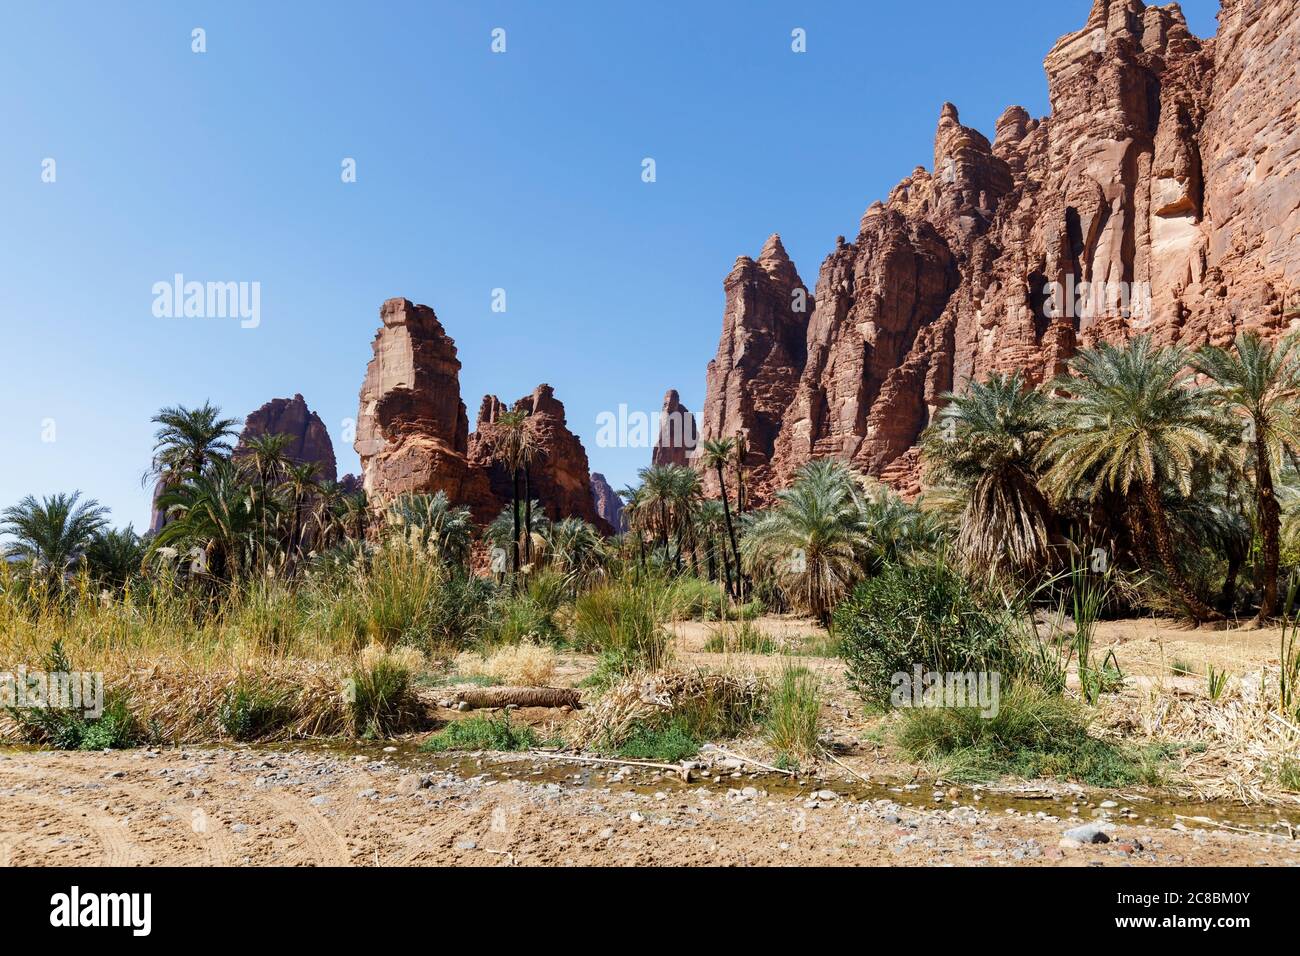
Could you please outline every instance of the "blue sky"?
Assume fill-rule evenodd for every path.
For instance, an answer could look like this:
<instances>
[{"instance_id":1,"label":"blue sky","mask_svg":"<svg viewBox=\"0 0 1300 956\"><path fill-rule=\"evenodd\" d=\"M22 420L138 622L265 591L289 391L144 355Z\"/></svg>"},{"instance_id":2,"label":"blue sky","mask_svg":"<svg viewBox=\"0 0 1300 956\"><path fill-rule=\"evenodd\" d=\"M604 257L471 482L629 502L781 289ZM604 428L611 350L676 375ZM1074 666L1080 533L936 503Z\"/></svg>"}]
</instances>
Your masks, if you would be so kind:
<instances>
[{"instance_id":1,"label":"blue sky","mask_svg":"<svg viewBox=\"0 0 1300 956\"><path fill-rule=\"evenodd\" d=\"M722 281L739 254L753 255L776 230L810 286L837 233L853 237L862 211L920 163L928 167L941 103L956 102L964 122L991 134L995 118L1012 102L1039 116L1048 110L1041 59L1057 37L1084 24L1090 0L963 2L685 3L12 3L0 10L0 336L5 413L0 416L0 507L27 494L79 490L111 507L116 523L147 524L148 492L141 484L158 407L212 401L240 418L270 398L301 392L330 428L342 472L358 468L342 431L353 416L381 301L397 294L433 306L460 349L462 394L471 418L486 392L511 402L544 380L553 385L593 463L618 488L648 462L649 450L596 448L597 415L620 405L653 412L670 386L698 411L722 319ZM156 318L152 286L179 273L191 280L261 283L260 326L242 329L236 319ZM1193 0L1182 5L1196 34L1212 35L1217 2ZM806 29L807 53L791 52L791 29ZM657 182L642 182L642 158L655 158ZM491 30L505 29L506 53L491 52ZM206 30L206 53L191 52L193 28ZM357 182L341 182L341 163L355 158ZM506 290L506 312L491 311L494 288ZM55 182L41 182L45 159L55 160Z\"/></svg>"}]
</instances>

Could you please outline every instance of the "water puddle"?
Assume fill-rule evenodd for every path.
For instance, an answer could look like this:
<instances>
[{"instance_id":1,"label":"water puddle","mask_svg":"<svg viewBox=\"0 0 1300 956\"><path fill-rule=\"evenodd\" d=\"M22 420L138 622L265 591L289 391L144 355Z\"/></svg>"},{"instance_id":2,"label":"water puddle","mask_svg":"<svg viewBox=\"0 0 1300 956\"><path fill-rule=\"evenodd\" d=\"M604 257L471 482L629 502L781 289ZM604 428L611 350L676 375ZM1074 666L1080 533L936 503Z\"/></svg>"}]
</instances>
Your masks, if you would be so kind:
<instances>
[{"instance_id":1,"label":"water puddle","mask_svg":"<svg viewBox=\"0 0 1300 956\"><path fill-rule=\"evenodd\" d=\"M359 756L392 763L411 772L445 772L467 779L497 782L508 781L615 792L655 793L705 790L724 797L729 790L751 788L770 796L809 800L822 791L832 791L837 799L862 803L885 800L916 810L947 810L961 805L995 813L1040 814L1078 823L1108 820L1117 824L1143 825L1177 829L1223 829L1300 839L1300 811L1288 808L1191 801L1158 792L1102 791L1068 785L1045 787L999 788L934 781L878 781L834 780L760 772L741 772L711 768L693 772L689 782L672 772L626 764L589 764L528 754L467 753L430 753L419 750L418 742L299 741L292 744L264 744L255 749L337 756L344 760Z\"/></svg>"}]
</instances>

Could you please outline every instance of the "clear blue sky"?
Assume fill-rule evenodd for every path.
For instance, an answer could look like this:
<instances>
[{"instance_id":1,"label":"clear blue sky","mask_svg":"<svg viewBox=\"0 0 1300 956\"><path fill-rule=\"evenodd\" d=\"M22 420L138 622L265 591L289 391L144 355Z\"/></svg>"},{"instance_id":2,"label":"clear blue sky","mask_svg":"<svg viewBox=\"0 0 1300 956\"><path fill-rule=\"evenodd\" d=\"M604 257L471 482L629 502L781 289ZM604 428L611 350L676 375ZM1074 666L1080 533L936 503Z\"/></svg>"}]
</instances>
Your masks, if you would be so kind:
<instances>
[{"instance_id":1,"label":"clear blue sky","mask_svg":"<svg viewBox=\"0 0 1300 956\"><path fill-rule=\"evenodd\" d=\"M381 300L398 294L433 306L460 349L462 395L472 417L484 392L512 401L543 381L553 384L593 462L617 487L634 479L649 451L595 448L596 416L621 404L653 412L670 386L698 411L722 320L722 281L739 254L756 255L767 234L777 230L809 285L838 233L853 237L863 210L919 164L930 165L935 124L945 99L986 134L1007 104L1021 103L1036 117L1048 109L1041 59L1057 37L1084 24L1090 0L899 3L553 3L6 3L0 13L0 385L0 507L30 493L80 490L111 507L116 523L147 524L148 493L139 482L150 455L153 413L162 405L214 402L240 418L270 398L301 392L330 428L342 472L358 468L341 428L353 416ZM196 280L261 282L261 326L242 330L236 320L155 318L152 285L179 273ZM1216 1L1192 0L1183 6L1197 35L1213 33ZM357 183L340 182L343 158L356 158ZM807 53L790 52L793 28L807 30ZM206 29L207 53L191 52L192 28ZM506 54L491 53L491 30L506 29ZM656 159L657 183L641 182L642 158ZM506 289L506 313L491 311L492 289ZM56 182L42 183L44 159L55 159Z\"/></svg>"}]
</instances>

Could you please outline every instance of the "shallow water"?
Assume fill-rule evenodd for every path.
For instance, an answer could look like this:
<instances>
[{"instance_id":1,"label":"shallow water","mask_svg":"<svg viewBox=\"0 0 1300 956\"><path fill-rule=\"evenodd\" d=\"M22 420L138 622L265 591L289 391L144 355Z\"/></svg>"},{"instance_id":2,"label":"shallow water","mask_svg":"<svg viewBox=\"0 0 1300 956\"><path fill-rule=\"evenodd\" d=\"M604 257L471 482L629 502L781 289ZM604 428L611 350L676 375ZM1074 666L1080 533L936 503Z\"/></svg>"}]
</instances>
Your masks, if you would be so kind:
<instances>
[{"instance_id":1,"label":"shallow water","mask_svg":"<svg viewBox=\"0 0 1300 956\"><path fill-rule=\"evenodd\" d=\"M1300 811L1288 808L1191 801L1156 791L1111 791L1069 786L1039 787L1031 784L1009 789L954 784L937 780L889 781L825 780L809 776L789 776L769 772L739 773L711 770L707 778L695 770L689 783L674 773L628 764L590 764L526 754L470 753L428 753L411 741L365 742L346 740L257 745L253 749L338 756L341 760L361 755L416 772L449 772L466 779L554 784L562 787L643 793L706 790L725 796L728 789L755 788L769 795L808 799L817 791L830 790L840 799L861 802L884 800L915 809L944 810L960 805L996 813L1045 814L1067 821L1109 820L1118 824L1215 829L1228 828L1300 838ZM1115 808L1101 808L1104 801L1115 801Z\"/></svg>"}]
</instances>

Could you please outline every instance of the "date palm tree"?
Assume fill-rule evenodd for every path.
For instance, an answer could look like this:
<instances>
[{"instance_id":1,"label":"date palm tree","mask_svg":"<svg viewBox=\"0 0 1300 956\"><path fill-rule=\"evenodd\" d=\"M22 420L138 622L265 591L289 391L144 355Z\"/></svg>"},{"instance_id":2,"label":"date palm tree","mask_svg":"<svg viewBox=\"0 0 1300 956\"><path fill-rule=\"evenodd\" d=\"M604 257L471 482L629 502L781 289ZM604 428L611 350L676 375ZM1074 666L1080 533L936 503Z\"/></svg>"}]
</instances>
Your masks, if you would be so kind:
<instances>
[{"instance_id":1,"label":"date palm tree","mask_svg":"<svg viewBox=\"0 0 1300 956\"><path fill-rule=\"evenodd\" d=\"M180 406L162 408L151 420L160 426L155 435L152 466L149 473L165 481L201 472L215 460L229 456L232 450L229 439L236 437L237 418L222 418L220 408L206 402L202 406L192 409Z\"/></svg>"},{"instance_id":2,"label":"date palm tree","mask_svg":"<svg viewBox=\"0 0 1300 956\"><path fill-rule=\"evenodd\" d=\"M526 486L528 482L528 466L539 453L538 441L529 425L529 415L526 410L519 409L501 413L493 424L491 443L492 459L500 463L511 473L512 487L511 507L513 516L512 569L517 576L521 566L519 510L521 475ZM530 490L525 490L525 526L532 527ZM531 539L524 543L525 557L531 558Z\"/></svg>"},{"instance_id":3,"label":"date palm tree","mask_svg":"<svg viewBox=\"0 0 1300 956\"><path fill-rule=\"evenodd\" d=\"M848 468L836 461L821 458L801 467L792 486L777 492L774 507L755 516L742 541L742 552L748 571L756 578L769 576L795 605L809 612L825 626L835 606L864 574L862 558L869 548L869 535L862 522L862 509Z\"/></svg>"},{"instance_id":4,"label":"date palm tree","mask_svg":"<svg viewBox=\"0 0 1300 956\"><path fill-rule=\"evenodd\" d=\"M701 497L701 485L699 475L690 467L671 465L667 466L670 491L670 504L669 511L676 538L676 566L680 570L685 547L690 547L693 571L698 575L698 569L695 565L693 517L695 508Z\"/></svg>"},{"instance_id":5,"label":"date palm tree","mask_svg":"<svg viewBox=\"0 0 1300 956\"><path fill-rule=\"evenodd\" d=\"M1047 564L1052 509L1038 482L1037 458L1049 431L1047 399L1042 392L1028 387L1019 371L1011 375L994 374L985 383L974 382L964 395L946 394L947 403L921 439L930 484L956 487L963 501L957 547L968 568L1034 571Z\"/></svg>"},{"instance_id":6,"label":"date palm tree","mask_svg":"<svg viewBox=\"0 0 1300 956\"><path fill-rule=\"evenodd\" d=\"M280 490L285 499L289 518L289 528L287 551L291 556L304 550L308 528L306 519L310 510L310 503L318 490L320 465L315 462L291 462L286 466Z\"/></svg>"},{"instance_id":7,"label":"date palm tree","mask_svg":"<svg viewBox=\"0 0 1300 956\"><path fill-rule=\"evenodd\" d=\"M85 561L92 579L100 586L115 589L123 588L132 575L140 570L145 554L145 545L131 526L120 529L101 528L93 534L84 551Z\"/></svg>"},{"instance_id":8,"label":"date palm tree","mask_svg":"<svg viewBox=\"0 0 1300 956\"><path fill-rule=\"evenodd\" d=\"M740 568L740 554L731 514L725 477L725 469L734 454L736 443L735 438L720 438L703 441L702 448L705 465L714 469L719 483L727 534L737 570ZM730 563L724 550L724 564L726 568L728 593L734 598L738 598L738 592L731 582Z\"/></svg>"},{"instance_id":9,"label":"date palm tree","mask_svg":"<svg viewBox=\"0 0 1300 956\"><path fill-rule=\"evenodd\" d=\"M261 532L259 546L268 554L271 550L269 519L275 511L273 505L273 493L281 484L288 468L292 463L284 451L293 437L286 434L255 435L243 444L245 449L235 461L241 470L249 475L255 492Z\"/></svg>"},{"instance_id":10,"label":"date palm tree","mask_svg":"<svg viewBox=\"0 0 1300 956\"><path fill-rule=\"evenodd\" d=\"M1185 352L1177 348L1158 348L1144 335L1121 346L1106 343L1079 353L1070 363L1072 375L1060 378L1053 387L1065 396L1056 402L1056 425L1044 443L1041 460L1049 466L1043 488L1058 502L1074 494L1090 499L1103 490L1115 491L1126 501L1139 502L1159 560L1172 587L1194 621L1213 621L1223 617L1196 594L1179 564L1163 497L1166 488L1185 498L1191 493L1196 468L1222 459L1232 428L1205 391L1192 385Z\"/></svg>"},{"instance_id":11,"label":"date palm tree","mask_svg":"<svg viewBox=\"0 0 1300 956\"><path fill-rule=\"evenodd\" d=\"M151 541L151 554L165 547L175 547L178 551L196 548L205 553L207 573L216 578L235 577L249 568L255 559L258 521L254 496L236 466L227 459L216 459L200 473L191 475L178 485L167 489L157 501L171 519Z\"/></svg>"},{"instance_id":12,"label":"date palm tree","mask_svg":"<svg viewBox=\"0 0 1300 956\"><path fill-rule=\"evenodd\" d=\"M1237 336L1232 351L1206 345L1192 358L1195 369L1215 382L1211 394L1243 420L1242 437L1247 449L1247 468L1255 485L1257 518L1261 536L1263 592L1257 619L1262 624L1275 613L1278 597L1281 513L1274 485L1274 476L1281 473L1285 456L1294 456L1300 448L1300 336L1293 334L1274 345L1252 332Z\"/></svg>"},{"instance_id":13,"label":"date palm tree","mask_svg":"<svg viewBox=\"0 0 1300 956\"><path fill-rule=\"evenodd\" d=\"M386 516L391 529L433 554L450 567L468 565L472 544L473 524L469 508L453 506L444 491L440 490L434 494L407 494L398 496L390 505Z\"/></svg>"},{"instance_id":14,"label":"date palm tree","mask_svg":"<svg viewBox=\"0 0 1300 956\"><path fill-rule=\"evenodd\" d=\"M646 561L645 535L653 533L651 524L652 512L647 503L648 495L644 484L637 486L626 486L618 492L623 502L623 516L628 535L635 535L638 551L638 568L644 566Z\"/></svg>"},{"instance_id":15,"label":"date palm tree","mask_svg":"<svg viewBox=\"0 0 1300 956\"><path fill-rule=\"evenodd\" d=\"M602 538L596 527L578 517L570 517L551 524L544 533L547 561L550 566L565 576L569 588L573 592L589 587L591 583L604 573L608 558Z\"/></svg>"},{"instance_id":16,"label":"date palm tree","mask_svg":"<svg viewBox=\"0 0 1300 956\"><path fill-rule=\"evenodd\" d=\"M80 500L80 491L68 495L62 493L44 497L39 501L32 495L25 496L19 503L0 512L0 534L10 535L14 541L6 550L8 555L27 560L35 572L59 580L79 562L96 534L106 525L108 510L94 499Z\"/></svg>"},{"instance_id":17,"label":"date palm tree","mask_svg":"<svg viewBox=\"0 0 1300 956\"><path fill-rule=\"evenodd\" d=\"M642 508L648 512L648 526L659 539L660 545L666 556L669 550L669 536L672 525L671 510L675 497L673 466L663 465L655 465L639 470L638 475L641 480Z\"/></svg>"}]
</instances>

